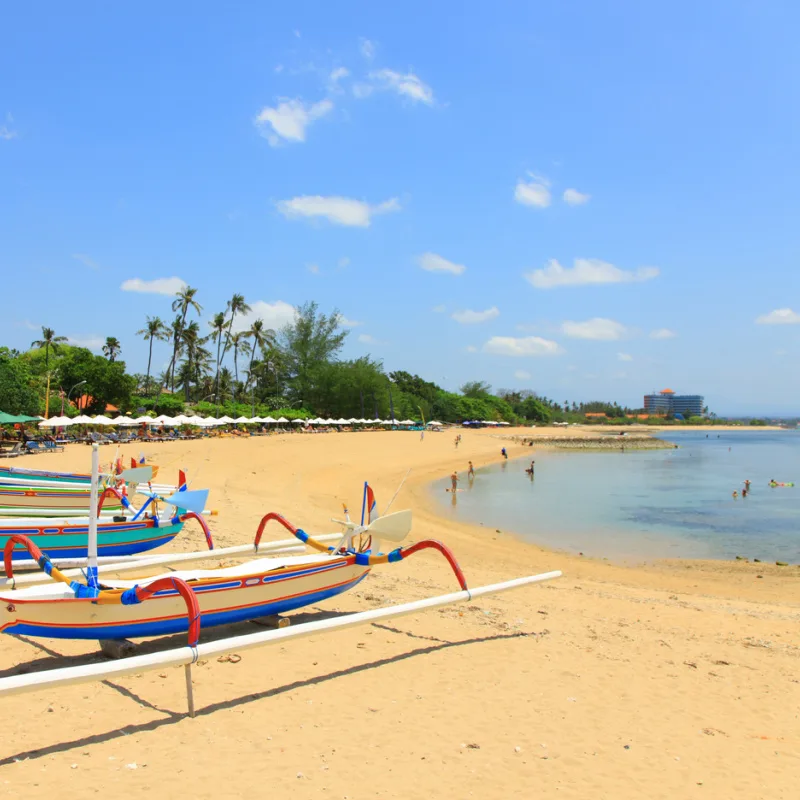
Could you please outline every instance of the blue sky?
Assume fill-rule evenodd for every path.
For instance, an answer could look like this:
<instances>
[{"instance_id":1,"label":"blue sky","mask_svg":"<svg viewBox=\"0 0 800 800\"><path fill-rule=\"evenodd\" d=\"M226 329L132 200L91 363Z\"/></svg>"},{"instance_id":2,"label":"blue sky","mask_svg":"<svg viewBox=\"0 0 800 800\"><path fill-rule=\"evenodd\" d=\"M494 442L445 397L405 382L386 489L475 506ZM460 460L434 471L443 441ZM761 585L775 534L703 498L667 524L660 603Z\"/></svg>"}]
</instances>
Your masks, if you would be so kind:
<instances>
[{"instance_id":1,"label":"blue sky","mask_svg":"<svg viewBox=\"0 0 800 800\"><path fill-rule=\"evenodd\" d=\"M182 280L198 288L206 319L238 291L272 325L286 321L291 305L314 299L354 323L345 356L371 353L391 369L408 369L452 389L476 377L500 387L530 388L561 400L615 399L636 406L652 388L703 394L718 413L798 412L800 346L798 148L800 57L794 39L800 7L790 2L630 2L305 4L284 11L268 3L47 3L3 9L0 67L0 259L5 299L0 342L24 349L44 323L81 344L116 335L131 369L145 371L147 345L134 335L148 314L171 318L169 288Z\"/></svg>"}]
</instances>

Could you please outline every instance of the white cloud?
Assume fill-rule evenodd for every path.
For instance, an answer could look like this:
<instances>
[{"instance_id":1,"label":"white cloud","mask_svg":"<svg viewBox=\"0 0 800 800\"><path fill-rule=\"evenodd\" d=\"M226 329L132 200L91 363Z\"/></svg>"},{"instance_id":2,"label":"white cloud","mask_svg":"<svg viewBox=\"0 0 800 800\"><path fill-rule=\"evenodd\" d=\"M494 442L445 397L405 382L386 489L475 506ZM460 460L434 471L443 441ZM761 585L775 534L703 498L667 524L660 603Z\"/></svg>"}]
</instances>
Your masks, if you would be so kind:
<instances>
[{"instance_id":1,"label":"white cloud","mask_svg":"<svg viewBox=\"0 0 800 800\"><path fill-rule=\"evenodd\" d=\"M655 267L641 267L633 271L625 271L607 262L597 259L575 258L572 268L564 267L555 259L549 260L545 268L526 273L524 277L536 288L545 289L566 286L613 284L648 281L659 276L659 269Z\"/></svg>"},{"instance_id":2,"label":"white cloud","mask_svg":"<svg viewBox=\"0 0 800 800\"><path fill-rule=\"evenodd\" d=\"M458 264L450 261L435 253L427 252L418 257L417 263L423 270L435 272L447 272L456 275L461 275L466 269L465 265Z\"/></svg>"},{"instance_id":3,"label":"white cloud","mask_svg":"<svg viewBox=\"0 0 800 800\"><path fill-rule=\"evenodd\" d=\"M339 67L332 70L328 78L329 89L334 92L342 91L339 85L340 81L346 78L350 75L350 71L344 67Z\"/></svg>"},{"instance_id":4,"label":"white cloud","mask_svg":"<svg viewBox=\"0 0 800 800\"><path fill-rule=\"evenodd\" d=\"M435 313L445 313L446 311L446 307L444 304L440 304L436 306L434 306L431 310Z\"/></svg>"},{"instance_id":5,"label":"white cloud","mask_svg":"<svg viewBox=\"0 0 800 800\"><path fill-rule=\"evenodd\" d=\"M466 352L473 353L474 353L478 352L478 348L472 345L470 345L465 348Z\"/></svg>"},{"instance_id":6,"label":"white cloud","mask_svg":"<svg viewBox=\"0 0 800 800\"><path fill-rule=\"evenodd\" d=\"M320 273L320 269L318 265L313 263L307 265L307 270L312 274L317 275Z\"/></svg>"},{"instance_id":7,"label":"white cloud","mask_svg":"<svg viewBox=\"0 0 800 800\"><path fill-rule=\"evenodd\" d=\"M517 370L513 373L515 378L521 380L530 380L532 376L530 373L524 370Z\"/></svg>"},{"instance_id":8,"label":"white cloud","mask_svg":"<svg viewBox=\"0 0 800 800\"><path fill-rule=\"evenodd\" d=\"M364 99L368 97L373 93L374 89L373 85L365 82L359 82L354 84L352 88L353 94L357 99Z\"/></svg>"},{"instance_id":9,"label":"white cloud","mask_svg":"<svg viewBox=\"0 0 800 800\"><path fill-rule=\"evenodd\" d=\"M759 316L756 320L757 324L775 325L786 324L800 324L800 314L789 308L775 309L767 314Z\"/></svg>"},{"instance_id":10,"label":"white cloud","mask_svg":"<svg viewBox=\"0 0 800 800\"><path fill-rule=\"evenodd\" d=\"M562 196L564 201L569 205L574 206L586 204L590 199L591 195L582 193L575 189L569 188L564 191Z\"/></svg>"},{"instance_id":11,"label":"white cloud","mask_svg":"<svg viewBox=\"0 0 800 800\"><path fill-rule=\"evenodd\" d=\"M5 140L7 141L17 137L17 132L8 127L13 124L13 117L11 113L6 113L6 124L1 126L0 127L0 140Z\"/></svg>"},{"instance_id":12,"label":"white cloud","mask_svg":"<svg viewBox=\"0 0 800 800\"><path fill-rule=\"evenodd\" d=\"M18 323L17 324L22 327L26 328L33 331L41 331L42 325L32 323L30 320L25 319Z\"/></svg>"},{"instance_id":13,"label":"white cloud","mask_svg":"<svg viewBox=\"0 0 800 800\"><path fill-rule=\"evenodd\" d=\"M650 332L649 336L653 339L658 339L660 340L674 338L678 335L673 331L666 328L659 328L661 329L656 329Z\"/></svg>"},{"instance_id":14,"label":"white cloud","mask_svg":"<svg viewBox=\"0 0 800 800\"><path fill-rule=\"evenodd\" d=\"M277 331L285 325L294 322L296 315L295 306L280 300L270 303L261 300L250 303L251 311L243 315L238 315L234 318L233 331L238 332L248 330L256 320L262 320L266 328L272 329Z\"/></svg>"},{"instance_id":15,"label":"white cloud","mask_svg":"<svg viewBox=\"0 0 800 800\"><path fill-rule=\"evenodd\" d=\"M365 59L370 60L374 58L376 50L376 44L367 38L361 38L359 45L360 52Z\"/></svg>"},{"instance_id":16,"label":"white cloud","mask_svg":"<svg viewBox=\"0 0 800 800\"><path fill-rule=\"evenodd\" d=\"M549 189L550 182L545 178L532 173L528 173L530 181L519 179L516 184L514 196L516 201L521 204L541 208L545 208L549 206L551 202L551 195Z\"/></svg>"},{"instance_id":17,"label":"white cloud","mask_svg":"<svg viewBox=\"0 0 800 800\"><path fill-rule=\"evenodd\" d=\"M363 322L351 320L343 315L339 314L339 323L344 327L351 328L361 326Z\"/></svg>"},{"instance_id":18,"label":"white cloud","mask_svg":"<svg viewBox=\"0 0 800 800\"><path fill-rule=\"evenodd\" d=\"M337 260L337 268L343 269L347 267L350 263L350 257L343 257Z\"/></svg>"},{"instance_id":19,"label":"white cloud","mask_svg":"<svg viewBox=\"0 0 800 800\"><path fill-rule=\"evenodd\" d=\"M621 352L617 353L618 360L625 362L629 362L633 361L633 357L629 354Z\"/></svg>"},{"instance_id":20,"label":"white cloud","mask_svg":"<svg viewBox=\"0 0 800 800\"><path fill-rule=\"evenodd\" d=\"M359 334L358 341L365 344L378 344L379 342L372 335L364 333L365 334Z\"/></svg>"},{"instance_id":21,"label":"white cloud","mask_svg":"<svg viewBox=\"0 0 800 800\"><path fill-rule=\"evenodd\" d=\"M73 254L72 258L82 263L91 269L97 270L101 267L95 262L88 256L84 254Z\"/></svg>"},{"instance_id":22,"label":"white cloud","mask_svg":"<svg viewBox=\"0 0 800 800\"><path fill-rule=\"evenodd\" d=\"M105 339L102 337L94 335L83 336L82 334L77 336L68 336L67 339L68 344L93 350L100 350L105 343Z\"/></svg>"},{"instance_id":23,"label":"white cloud","mask_svg":"<svg viewBox=\"0 0 800 800\"><path fill-rule=\"evenodd\" d=\"M566 321L561 325L561 329L564 334L572 338L603 341L612 341L621 339L628 333L624 325L611 319L599 318L593 318L584 322Z\"/></svg>"},{"instance_id":24,"label":"white cloud","mask_svg":"<svg viewBox=\"0 0 800 800\"><path fill-rule=\"evenodd\" d=\"M332 100L326 99L310 105L305 105L301 99L282 99L276 107L264 107L255 118L255 124L260 134L266 138L273 147L279 145L282 141L299 142L304 142L306 137L306 129L311 123L327 114L334 108Z\"/></svg>"},{"instance_id":25,"label":"white cloud","mask_svg":"<svg viewBox=\"0 0 800 800\"><path fill-rule=\"evenodd\" d=\"M434 97L432 88L421 80L418 76L411 72L403 74L389 69L383 69L369 73L369 77L373 82L374 88L393 91L415 102L421 102L427 105L433 105Z\"/></svg>"},{"instance_id":26,"label":"white cloud","mask_svg":"<svg viewBox=\"0 0 800 800\"><path fill-rule=\"evenodd\" d=\"M497 318L500 313L498 308L494 306L483 311L465 310L454 312L451 316L454 320L462 324L476 324L485 322Z\"/></svg>"},{"instance_id":27,"label":"white cloud","mask_svg":"<svg viewBox=\"0 0 800 800\"><path fill-rule=\"evenodd\" d=\"M557 355L562 352L562 348L554 341L535 336L525 337L504 337L496 336L491 338L483 345L483 351L492 354L514 356L548 356Z\"/></svg>"},{"instance_id":28,"label":"white cloud","mask_svg":"<svg viewBox=\"0 0 800 800\"><path fill-rule=\"evenodd\" d=\"M186 281L178 277L173 276L168 278L159 278L152 280L144 280L137 278L127 280L122 283L120 288L124 291L143 293L148 293L173 296L187 285Z\"/></svg>"},{"instance_id":29,"label":"white cloud","mask_svg":"<svg viewBox=\"0 0 800 800\"><path fill-rule=\"evenodd\" d=\"M320 196L299 196L289 200L281 201L277 204L278 211L290 219L322 217L335 224L358 227L368 227L373 216L402 210L399 202L395 197L377 205L371 205L365 202L350 198L335 196L326 197Z\"/></svg>"}]
</instances>

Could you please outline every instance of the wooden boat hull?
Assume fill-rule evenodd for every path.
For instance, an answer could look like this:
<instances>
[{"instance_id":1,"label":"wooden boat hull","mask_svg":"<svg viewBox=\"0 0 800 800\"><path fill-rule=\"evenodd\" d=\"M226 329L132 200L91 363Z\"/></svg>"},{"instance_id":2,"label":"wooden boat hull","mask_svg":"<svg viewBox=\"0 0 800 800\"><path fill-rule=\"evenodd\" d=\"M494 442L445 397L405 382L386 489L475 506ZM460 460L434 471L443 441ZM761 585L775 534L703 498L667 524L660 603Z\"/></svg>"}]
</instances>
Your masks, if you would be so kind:
<instances>
[{"instance_id":1,"label":"wooden boat hull","mask_svg":"<svg viewBox=\"0 0 800 800\"><path fill-rule=\"evenodd\" d=\"M199 602L201 627L206 628L282 613L325 600L353 588L369 573L369 566L356 564L355 556L317 556L286 558L266 558L229 568L168 573L164 577L180 577L187 581ZM110 639L151 637L188 631L189 623L185 601L176 590L161 591L141 604L99 604L91 599L75 598L66 584L50 584L0 593L0 633L72 639ZM132 588L134 581L111 581L102 585L111 588Z\"/></svg>"},{"instance_id":2,"label":"wooden boat hull","mask_svg":"<svg viewBox=\"0 0 800 800\"><path fill-rule=\"evenodd\" d=\"M87 516L89 509L90 489L60 488L49 487L23 486L0 483L0 514L13 515L15 509L28 509L33 508L49 510L81 512ZM104 510L121 509L121 502L115 497L107 497L103 505Z\"/></svg>"},{"instance_id":3,"label":"wooden boat hull","mask_svg":"<svg viewBox=\"0 0 800 800\"><path fill-rule=\"evenodd\" d=\"M92 477L88 474L61 472L29 469L10 466L0 466L0 483L5 479L21 479L26 480L30 483L34 483L39 481L73 483L89 485Z\"/></svg>"},{"instance_id":4,"label":"wooden boat hull","mask_svg":"<svg viewBox=\"0 0 800 800\"><path fill-rule=\"evenodd\" d=\"M16 520L0 520L0 551L4 547L9 537L15 534L27 535L50 559L87 558L88 521L78 521L74 524L65 520L51 522L40 520L29 523ZM98 556L113 556L132 555L148 551L169 543L183 528L184 522L163 521L156 525L152 518L138 521L112 522L98 521ZM31 559L29 553L21 547L13 551L13 560Z\"/></svg>"}]
</instances>

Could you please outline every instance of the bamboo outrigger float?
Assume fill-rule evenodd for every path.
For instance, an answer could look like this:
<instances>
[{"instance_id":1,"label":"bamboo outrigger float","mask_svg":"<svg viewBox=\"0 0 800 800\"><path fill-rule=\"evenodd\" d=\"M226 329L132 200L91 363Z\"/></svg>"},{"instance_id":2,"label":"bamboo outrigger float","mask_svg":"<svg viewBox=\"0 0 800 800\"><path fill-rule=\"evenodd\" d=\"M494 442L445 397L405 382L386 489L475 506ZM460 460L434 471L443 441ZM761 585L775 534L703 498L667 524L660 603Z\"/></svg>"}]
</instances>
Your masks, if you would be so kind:
<instances>
[{"instance_id":1,"label":"bamboo outrigger float","mask_svg":"<svg viewBox=\"0 0 800 800\"><path fill-rule=\"evenodd\" d=\"M471 599L558 577L561 572L549 572L470 590L453 553L442 543L429 539L381 554L378 539L400 543L411 530L411 511L402 511L378 517L371 489L365 485L365 508L371 511L365 525L364 512L360 526L344 519L345 532L332 547L298 529L277 513L268 513L261 521L254 545L256 551L268 522L277 522L317 553L294 557L264 558L224 569L169 572L143 581L100 580L97 562L97 518L95 502L89 528L89 561L85 583L71 580L25 536L11 536L4 549L4 563L11 589L0 590L0 632L60 638L113 639L159 636L188 630L188 647L128 658L115 663L95 664L0 679L0 695L97 680L169 665L185 665L190 715L194 715L190 668L198 658L352 626ZM318 602L351 589L367 576L373 566L395 563L425 549L434 549L446 558L461 587L457 593L277 630L199 644L201 628L279 614ZM54 583L16 588L11 554L16 544L24 546ZM92 493L97 496L97 449L94 445ZM104 570L114 572L114 564Z\"/></svg>"}]
</instances>

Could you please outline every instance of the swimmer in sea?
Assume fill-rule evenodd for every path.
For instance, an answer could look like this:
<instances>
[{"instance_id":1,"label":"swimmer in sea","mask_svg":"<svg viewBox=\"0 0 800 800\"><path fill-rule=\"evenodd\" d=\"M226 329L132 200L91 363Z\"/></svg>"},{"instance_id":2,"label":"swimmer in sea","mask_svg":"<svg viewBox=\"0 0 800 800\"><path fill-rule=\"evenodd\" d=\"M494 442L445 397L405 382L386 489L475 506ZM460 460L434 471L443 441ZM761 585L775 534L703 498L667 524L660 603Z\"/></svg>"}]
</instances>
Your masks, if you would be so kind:
<instances>
[{"instance_id":1,"label":"swimmer in sea","mask_svg":"<svg viewBox=\"0 0 800 800\"><path fill-rule=\"evenodd\" d=\"M733 499L737 499L738 497L738 492L736 491L734 491L732 495Z\"/></svg>"},{"instance_id":2,"label":"swimmer in sea","mask_svg":"<svg viewBox=\"0 0 800 800\"><path fill-rule=\"evenodd\" d=\"M470 479L474 479L474 475L475 475L473 463L470 460L469 463L468 476Z\"/></svg>"},{"instance_id":3,"label":"swimmer in sea","mask_svg":"<svg viewBox=\"0 0 800 800\"><path fill-rule=\"evenodd\" d=\"M457 490L458 480L458 475L457 471L454 471L451 476L451 486L452 486L451 490L454 494Z\"/></svg>"}]
</instances>

